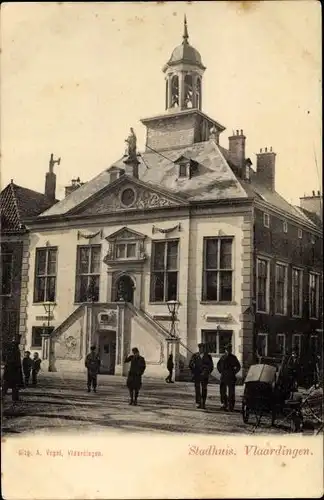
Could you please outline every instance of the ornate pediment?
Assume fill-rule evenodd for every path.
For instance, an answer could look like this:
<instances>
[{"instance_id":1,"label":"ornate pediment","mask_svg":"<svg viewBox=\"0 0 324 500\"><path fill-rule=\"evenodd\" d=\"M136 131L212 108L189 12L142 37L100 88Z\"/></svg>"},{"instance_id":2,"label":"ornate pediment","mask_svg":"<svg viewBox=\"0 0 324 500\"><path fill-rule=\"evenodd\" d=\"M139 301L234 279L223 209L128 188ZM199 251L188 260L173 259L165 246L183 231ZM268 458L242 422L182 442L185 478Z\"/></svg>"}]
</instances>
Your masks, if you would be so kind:
<instances>
[{"instance_id":1,"label":"ornate pediment","mask_svg":"<svg viewBox=\"0 0 324 500\"><path fill-rule=\"evenodd\" d=\"M128 179L123 179L123 182L113 187L113 191L107 190L107 191L89 201L73 213L88 215L98 215L111 213L128 210L142 210L175 206L186 204L185 201L175 195L165 193L146 185L140 181L135 181Z\"/></svg>"},{"instance_id":2,"label":"ornate pediment","mask_svg":"<svg viewBox=\"0 0 324 500\"><path fill-rule=\"evenodd\" d=\"M124 227L106 237L107 242L108 241L123 240L142 240L146 238L147 236L139 232L138 232L126 227Z\"/></svg>"}]
</instances>

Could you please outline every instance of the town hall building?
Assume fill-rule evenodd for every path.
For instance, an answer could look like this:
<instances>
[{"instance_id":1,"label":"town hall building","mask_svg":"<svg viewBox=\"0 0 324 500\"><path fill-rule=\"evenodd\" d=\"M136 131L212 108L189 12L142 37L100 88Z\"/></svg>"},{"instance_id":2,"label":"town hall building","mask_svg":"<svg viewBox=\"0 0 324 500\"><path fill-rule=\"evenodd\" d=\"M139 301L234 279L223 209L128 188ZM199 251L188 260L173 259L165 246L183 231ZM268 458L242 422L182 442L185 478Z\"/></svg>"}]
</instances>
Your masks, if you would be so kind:
<instances>
[{"instance_id":1,"label":"town hall building","mask_svg":"<svg viewBox=\"0 0 324 500\"><path fill-rule=\"evenodd\" d=\"M22 341L26 349L40 352L45 367L52 371L81 371L90 346L94 344L99 348L102 374L126 374L125 356L136 346L147 361L146 376L165 377L168 353L173 352L176 362L177 379L186 376L189 360L200 341L207 344L215 365L229 342L242 365L242 375L258 354L265 356L291 349L296 343L301 350L313 338L314 349L320 349L322 260L321 194L304 208L292 206L275 191L275 153L270 147L259 151L255 170L245 152L246 137L241 129L230 136L227 150L219 144L225 127L202 111L204 67L200 53L189 43L187 25L185 21L182 43L174 49L163 70L165 77L165 110L159 115L141 120L146 127L146 144L144 153L137 151L135 130L130 131L127 151L109 167L84 184L74 180L63 199L41 214L28 220L29 236L29 266L27 299L21 309L26 318L26 333ZM213 374L216 379L220 376L215 367Z\"/></svg>"}]
</instances>

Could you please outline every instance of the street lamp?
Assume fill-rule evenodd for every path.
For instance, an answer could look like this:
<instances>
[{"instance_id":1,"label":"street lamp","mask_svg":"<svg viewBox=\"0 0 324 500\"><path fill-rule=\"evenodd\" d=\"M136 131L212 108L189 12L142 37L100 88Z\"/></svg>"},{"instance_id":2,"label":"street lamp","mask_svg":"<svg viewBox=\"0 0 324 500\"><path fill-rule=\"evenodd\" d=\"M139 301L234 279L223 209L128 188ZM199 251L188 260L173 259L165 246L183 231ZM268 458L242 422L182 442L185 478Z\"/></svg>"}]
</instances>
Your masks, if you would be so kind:
<instances>
[{"instance_id":1,"label":"street lamp","mask_svg":"<svg viewBox=\"0 0 324 500\"><path fill-rule=\"evenodd\" d=\"M43 347L44 351L43 354L45 354L48 359L48 371L52 371L54 370L52 364L52 345L51 341L50 322L52 318L52 314L54 309L56 305L54 302L46 301L42 303L47 316L47 326L44 322L43 325L43 332L44 342Z\"/></svg>"},{"instance_id":2,"label":"street lamp","mask_svg":"<svg viewBox=\"0 0 324 500\"><path fill-rule=\"evenodd\" d=\"M175 326L176 316L180 305L178 301L174 300L169 300L171 301L167 301L167 305L169 312L171 316L171 320L170 335L171 338L175 338L176 337Z\"/></svg>"}]
</instances>

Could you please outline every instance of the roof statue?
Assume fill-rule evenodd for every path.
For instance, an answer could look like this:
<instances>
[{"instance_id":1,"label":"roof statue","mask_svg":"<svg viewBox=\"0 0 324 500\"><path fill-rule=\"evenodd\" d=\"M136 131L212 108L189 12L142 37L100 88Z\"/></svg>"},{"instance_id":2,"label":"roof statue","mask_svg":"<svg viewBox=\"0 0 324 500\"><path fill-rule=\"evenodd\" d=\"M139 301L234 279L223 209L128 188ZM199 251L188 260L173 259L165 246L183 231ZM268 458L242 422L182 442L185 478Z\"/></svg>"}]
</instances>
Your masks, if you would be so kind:
<instances>
[{"instance_id":1,"label":"roof statue","mask_svg":"<svg viewBox=\"0 0 324 500\"><path fill-rule=\"evenodd\" d=\"M125 154L126 155L128 156L128 160L133 160L137 159L137 139L133 128L130 128L130 132L127 139L125 141L128 145Z\"/></svg>"}]
</instances>

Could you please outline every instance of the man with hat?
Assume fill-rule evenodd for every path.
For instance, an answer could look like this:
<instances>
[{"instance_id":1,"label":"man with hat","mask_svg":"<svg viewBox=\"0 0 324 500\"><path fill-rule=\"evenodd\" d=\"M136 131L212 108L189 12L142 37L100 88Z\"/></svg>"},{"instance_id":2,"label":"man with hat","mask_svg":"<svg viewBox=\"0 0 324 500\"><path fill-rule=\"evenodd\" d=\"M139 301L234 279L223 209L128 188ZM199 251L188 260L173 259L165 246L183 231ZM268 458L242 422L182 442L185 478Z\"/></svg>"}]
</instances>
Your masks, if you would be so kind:
<instances>
[{"instance_id":1,"label":"man with hat","mask_svg":"<svg viewBox=\"0 0 324 500\"><path fill-rule=\"evenodd\" d=\"M236 375L241 370L241 366L236 356L232 354L232 345L228 344L225 348L225 353L220 359L217 364L217 369L221 375L220 380L220 395L222 408L226 410L233 411L235 404L235 391Z\"/></svg>"},{"instance_id":2,"label":"man with hat","mask_svg":"<svg viewBox=\"0 0 324 500\"><path fill-rule=\"evenodd\" d=\"M207 386L209 381L209 377L214 368L212 357L208 353L206 346L201 342L198 346L199 352L195 353L190 360L189 367L191 371L192 375L192 379L195 385L195 395L197 408L205 409L206 400L207 398Z\"/></svg>"}]
</instances>

